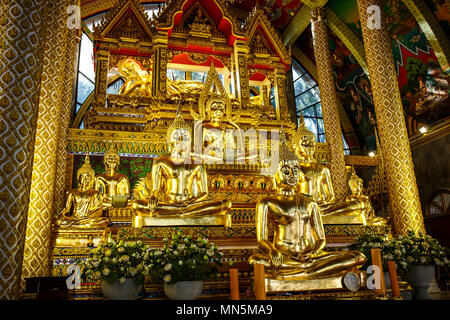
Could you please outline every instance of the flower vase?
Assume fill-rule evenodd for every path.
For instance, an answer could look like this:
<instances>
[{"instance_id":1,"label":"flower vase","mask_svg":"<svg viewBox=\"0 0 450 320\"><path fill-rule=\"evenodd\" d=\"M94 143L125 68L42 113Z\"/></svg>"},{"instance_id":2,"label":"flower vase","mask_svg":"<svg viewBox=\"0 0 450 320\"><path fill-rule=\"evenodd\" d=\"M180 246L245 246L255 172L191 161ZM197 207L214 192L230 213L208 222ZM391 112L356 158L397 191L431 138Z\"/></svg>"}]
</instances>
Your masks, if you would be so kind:
<instances>
[{"instance_id":1,"label":"flower vase","mask_svg":"<svg viewBox=\"0 0 450 320\"><path fill-rule=\"evenodd\" d=\"M180 281L173 284L169 284L165 283L164 286L164 291L168 298L172 300L194 300L198 298L202 292L203 288L203 281Z\"/></svg>"},{"instance_id":2,"label":"flower vase","mask_svg":"<svg viewBox=\"0 0 450 320\"><path fill-rule=\"evenodd\" d=\"M101 289L103 294L107 299L112 300L136 300L138 294L141 286L137 284L135 278L128 278L122 283L118 280L112 283L110 283L104 280L101 281Z\"/></svg>"},{"instance_id":3,"label":"flower vase","mask_svg":"<svg viewBox=\"0 0 450 320\"><path fill-rule=\"evenodd\" d=\"M430 283L433 278L435 274L435 265L416 265L411 267L411 269L406 275L406 279L408 283L412 286L415 291L414 299L419 300L432 300L432 298L428 291Z\"/></svg>"}]
</instances>

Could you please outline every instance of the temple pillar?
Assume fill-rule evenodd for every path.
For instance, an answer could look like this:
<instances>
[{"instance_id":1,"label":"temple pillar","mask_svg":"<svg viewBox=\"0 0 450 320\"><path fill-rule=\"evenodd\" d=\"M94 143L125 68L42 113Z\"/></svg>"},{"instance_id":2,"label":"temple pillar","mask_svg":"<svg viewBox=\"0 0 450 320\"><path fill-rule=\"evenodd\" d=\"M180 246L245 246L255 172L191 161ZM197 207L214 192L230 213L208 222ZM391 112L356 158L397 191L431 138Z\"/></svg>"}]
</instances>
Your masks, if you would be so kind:
<instances>
[{"instance_id":1,"label":"temple pillar","mask_svg":"<svg viewBox=\"0 0 450 320\"><path fill-rule=\"evenodd\" d=\"M153 54L152 77L152 92L153 96L162 98L166 98L167 87L167 66L168 60L167 51L168 37L166 32L159 31L157 35L153 39Z\"/></svg>"},{"instance_id":2,"label":"temple pillar","mask_svg":"<svg viewBox=\"0 0 450 320\"><path fill-rule=\"evenodd\" d=\"M99 49L95 51L95 101L94 103L96 107L105 107L106 103L106 96L109 66L109 51L103 49Z\"/></svg>"},{"instance_id":3,"label":"temple pillar","mask_svg":"<svg viewBox=\"0 0 450 320\"><path fill-rule=\"evenodd\" d=\"M316 7L313 11L311 20L315 60L317 68L318 86L319 86L322 110L326 140L330 146L331 154L331 165L330 169L332 182L336 200L341 200L347 195L347 178L345 168L344 152L341 126L338 109L338 105L330 51L328 40L328 32L327 25L325 21L322 7Z\"/></svg>"},{"instance_id":4,"label":"temple pillar","mask_svg":"<svg viewBox=\"0 0 450 320\"><path fill-rule=\"evenodd\" d=\"M44 23L49 2L38 0L32 0L24 1L0 1L0 32L2 36L0 42L0 80L2 89L0 93L0 236L0 299L17 299L21 277L25 236L33 160L34 141L39 103L39 92L42 67L43 63L41 51L42 44L41 33L45 30Z\"/></svg>"},{"instance_id":5,"label":"temple pillar","mask_svg":"<svg viewBox=\"0 0 450 320\"><path fill-rule=\"evenodd\" d=\"M288 111L286 92L286 75L284 69L277 69L274 76L274 84L275 82L274 91L276 108L277 120L286 120L289 118Z\"/></svg>"},{"instance_id":6,"label":"temple pillar","mask_svg":"<svg viewBox=\"0 0 450 320\"><path fill-rule=\"evenodd\" d=\"M236 40L234 46L234 54L236 73L237 91L237 95L240 100L242 109L250 106L250 101L249 80L247 62L247 55L249 51L249 48L246 42L238 40Z\"/></svg>"},{"instance_id":7,"label":"temple pillar","mask_svg":"<svg viewBox=\"0 0 450 320\"><path fill-rule=\"evenodd\" d=\"M379 0L357 0L363 34L364 44L367 60L380 139L380 143L385 169L390 202L395 232L403 235L409 230L425 233L424 224L411 154L399 88L394 63L390 39L387 31L384 17L383 2ZM374 26L372 5L377 5L381 13L380 21L382 25L379 29Z\"/></svg>"},{"instance_id":8,"label":"temple pillar","mask_svg":"<svg viewBox=\"0 0 450 320\"><path fill-rule=\"evenodd\" d=\"M39 100L39 105L31 180L30 200L29 207L24 252L22 278L29 277L48 276L51 268L51 231L52 221L55 214L54 201L57 168L61 164L57 162L59 149L59 136L63 135L68 126L71 105L73 73L74 40L77 30L72 30L67 27L68 16L66 10L71 3L67 0L56 0L48 3L51 15L46 22L46 31L43 35L44 44L42 77ZM64 158L59 160L65 162Z\"/></svg>"}]
</instances>

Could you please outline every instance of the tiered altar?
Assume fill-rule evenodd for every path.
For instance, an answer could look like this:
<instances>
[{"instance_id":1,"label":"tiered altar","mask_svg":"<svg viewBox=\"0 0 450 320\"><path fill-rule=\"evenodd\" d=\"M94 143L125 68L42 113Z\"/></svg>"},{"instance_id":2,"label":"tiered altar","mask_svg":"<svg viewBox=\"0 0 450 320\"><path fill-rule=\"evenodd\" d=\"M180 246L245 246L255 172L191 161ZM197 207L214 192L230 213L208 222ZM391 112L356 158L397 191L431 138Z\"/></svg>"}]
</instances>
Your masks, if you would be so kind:
<instances>
[{"instance_id":1,"label":"tiered altar","mask_svg":"<svg viewBox=\"0 0 450 320\"><path fill-rule=\"evenodd\" d=\"M252 270L248 265L249 258L259 252L257 235L256 206L258 201L277 194L272 167L278 167L278 158L274 161L274 151L278 146L280 129L286 137L288 147L293 150L304 140L293 137L302 133L291 115L296 113L287 103L286 74L291 64L290 51L283 44L263 11L254 9L246 21L236 21L231 7L219 1L171 1L156 18L150 20L136 1L119 0L103 22L94 29L96 77L93 102L85 118L85 129L70 129L67 146L66 191L80 187L79 171L88 161L97 178L103 173L106 186L94 185L104 197L101 216L87 222L55 223L52 233L53 259L53 276L67 275L67 267L77 259L87 257L92 249L109 233L120 238L138 240L155 247L161 246L163 238L168 237L176 230L189 235L207 237L225 253L224 260L233 262L240 270L241 288L251 287ZM175 200L169 201L168 182L162 182L153 172L159 160L171 155L171 129L191 128L192 152L200 157L199 166L205 169L205 196L201 200L211 212L227 212L220 218L179 217L175 220L137 213L141 211L157 212L159 206L168 212L179 204ZM327 251L333 252L350 243L356 235L366 233L385 234L390 232L390 225L374 219L374 212L367 213L369 200L358 194L350 199L335 199L334 194L315 199L310 187L302 186L299 192L308 194L321 205L322 212L341 212L340 218L323 216ZM205 133L208 129L234 132L231 141L237 143L222 153ZM216 279L205 286L207 297L226 297L229 288L226 269ZM324 168L330 167L330 147L316 142L310 160ZM345 157L347 166L378 166L378 158ZM86 283L75 293L79 298L96 296L99 285ZM107 84L119 77L125 81L118 94L107 94ZM147 298L163 297L159 285L147 284ZM168 70L182 71L186 77L181 80L167 78ZM192 80L198 73L207 76L204 82ZM372 181L371 187L376 197L376 188L384 182ZM342 286L338 290L343 298L351 293ZM109 154L118 154L112 165L107 159ZM378 167L376 178L383 178L382 167ZM185 209L182 214L197 213L194 209ZM347 181L351 179L351 167L347 167ZM213 204L221 203L221 209L213 210ZM273 237L273 227L269 226L268 235ZM203 129L203 134L197 135L196 128ZM154 194L158 204L149 201ZM127 184L120 190L116 185L121 183ZM196 195L199 191L186 190ZM244 133L240 141L238 132ZM212 160L201 156L213 156ZM348 187L345 194L352 193Z\"/></svg>"}]
</instances>

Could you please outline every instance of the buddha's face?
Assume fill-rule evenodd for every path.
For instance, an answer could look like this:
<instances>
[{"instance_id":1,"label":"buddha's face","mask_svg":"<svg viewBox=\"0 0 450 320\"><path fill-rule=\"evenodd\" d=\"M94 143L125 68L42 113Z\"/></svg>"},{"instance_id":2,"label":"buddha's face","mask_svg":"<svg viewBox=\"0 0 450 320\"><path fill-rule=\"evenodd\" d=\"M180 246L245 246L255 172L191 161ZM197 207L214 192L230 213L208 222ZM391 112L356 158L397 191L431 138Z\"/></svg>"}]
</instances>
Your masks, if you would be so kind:
<instances>
[{"instance_id":1,"label":"buddha's face","mask_svg":"<svg viewBox=\"0 0 450 320\"><path fill-rule=\"evenodd\" d=\"M276 183L278 187L287 188L292 188L296 186L299 180L300 172L299 162L296 160L291 160L289 161L281 161L277 172L275 176Z\"/></svg>"},{"instance_id":2,"label":"buddha's face","mask_svg":"<svg viewBox=\"0 0 450 320\"><path fill-rule=\"evenodd\" d=\"M78 179L79 179L79 183L81 188L85 190L89 188L92 184L94 180L92 175L90 173L86 172L82 173L81 173Z\"/></svg>"},{"instance_id":3,"label":"buddha's face","mask_svg":"<svg viewBox=\"0 0 450 320\"><path fill-rule=\"evenodd\" d=\"M114 154L107 154L106 156L105 154L104 163L106 168L111 169L109 168L116 169L119 164L120 159L118 155Z\"/></svg>"},{"instance_id":4,"label":"buddha's face","mask_svg":"<svg viewBox=\"0 0 450 320\"><path fill-rule=\"evenodd\" d=\"M211 103L210 109L210 113L211 117L216 118L222 118L222 117L224 114L224 105L223 101L215 101Z\"/></svg>"},{"instance_id":5,"label":"buddha's face","mask_svg":"<svg viewBox=\"0 0 450 320\"><path fill-rule=\"evenodd\" d=\"M315 153L316 149L316 141L314 136L310 135L305 135L300 138L298 145L298 151L301 156L304 156L313 157Z\"/></svg>"},{"instance_id":6,"label":"buddha's face","mask_svg":"<svg viewBox=\"0 0 450 320\"><path fill-rule=\"evenodd\" d=\"M349 185L352 193L354 195L361 195L362 193L363 187L363 183L362 179L358 178L357 179L353 179L349 181Z\"/></svg>"}]
</instances>

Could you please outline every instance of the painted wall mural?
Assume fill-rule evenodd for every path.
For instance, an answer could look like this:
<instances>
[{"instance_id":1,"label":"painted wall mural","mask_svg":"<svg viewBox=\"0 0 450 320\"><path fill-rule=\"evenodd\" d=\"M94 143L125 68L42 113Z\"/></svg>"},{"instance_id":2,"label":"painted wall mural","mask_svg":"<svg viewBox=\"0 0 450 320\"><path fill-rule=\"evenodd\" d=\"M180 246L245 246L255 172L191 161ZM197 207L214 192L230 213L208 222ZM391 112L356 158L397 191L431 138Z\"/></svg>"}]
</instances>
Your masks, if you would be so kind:
<instances>
[{"instance_id":1,"label":"painted wall mural","mask_svg":"<svg viewBox=\"0 0 450 320\"><path fill-rule=\"evenodd\" d=\"M402 1L394 0L386 0L384 9L386 13L388 31L391 36L394 59L397 71L397 76L409 134L414 134L422 124L430 125L450 115L449 100L449 76L445 74L440 67L436 57L425 36L416 21ZM370 89L366 90L363 88L370 88L370 82L351 54L333 34L329 42L336 48L334 66L336 75L337 87L340 92L340 98L350 118L355 120L355 130L359 130L360 140L364 140L361 146L362 152L366 148L372 149L374 141L371 126L376 123ZM355 33L363 41L357 8L355 0L344 1L332 0L327 4ZM450 17L449 10L449 4L444 1L426 1L430 7L435 13L443 28L448 34ZM355 106L361 103L362 107L355 113Z\"/></svg>"}]
</instances>

